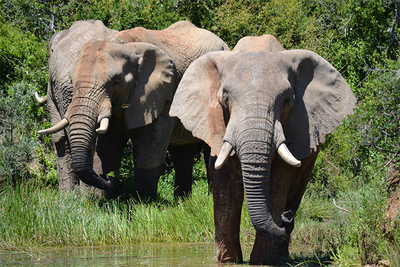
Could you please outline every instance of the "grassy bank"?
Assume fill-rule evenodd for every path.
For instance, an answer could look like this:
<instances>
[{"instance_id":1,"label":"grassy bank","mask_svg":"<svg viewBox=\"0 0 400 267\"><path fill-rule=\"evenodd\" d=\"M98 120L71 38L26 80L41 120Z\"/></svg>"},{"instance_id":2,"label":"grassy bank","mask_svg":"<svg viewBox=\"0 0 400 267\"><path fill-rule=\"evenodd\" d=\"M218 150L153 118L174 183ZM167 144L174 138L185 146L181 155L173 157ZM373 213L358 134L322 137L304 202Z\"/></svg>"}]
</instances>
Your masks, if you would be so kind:
<instances>
[{"instance_id":1,"label":"grassy bank","mask_svg":"<svg viewBox=\"0 0 400 267\"><path fill-rule=\"evenodd\" d=\"M52 188L40 188L29 182L20 185L3 187L0 196L0 250L39 249L46 247L124 245L146 243L181 242L214 242L214 235L212 197L208 192L206 180L200 179L194 185L193 195L184 201L171 202L165 200L170 196L168 186L169 177L165 176L160 183L160 201L152 204L139 203L132 200L123 201L118 199L109 201L92 197L82 196L77 193L67 194ZM319 261L325 265L336 264L340 266L358 266L389 259L391 266L399 266L398 256L400 255L399 242L400 230L385 226L386 194L379 183L362 186L358 189L339 196L335 206L333 201L314 196L310 191L306 193L296 219L296 227L293 233L291 248L294 263L311 266ZM242 241L245 250L249 250L254 239L254 230L251 225L245 206L242 217Z\"/></svg>"},{"instance_id":2,"label":"grassy bank","mask_svg":"<svg viewBox=\"0 0 400 267\"><path fill-rule=\"evenodd\" d=\"M130 200L125 202L117 200L108 201L85 197L78 194L66 194L55 189L41 188L35 188L28 183L14 188L8 187L1 192L1 203L4 203L0 210L0 248L8 248L28 246L71 246L135 244L145 242L198 242L211 241L213 237L212 206L211 198L207 193L201 192L201 188L207 185L200 184L195 190L194 196L185 201L170 205L158 204L141 204Z\"/></svg>"}]
</instances>

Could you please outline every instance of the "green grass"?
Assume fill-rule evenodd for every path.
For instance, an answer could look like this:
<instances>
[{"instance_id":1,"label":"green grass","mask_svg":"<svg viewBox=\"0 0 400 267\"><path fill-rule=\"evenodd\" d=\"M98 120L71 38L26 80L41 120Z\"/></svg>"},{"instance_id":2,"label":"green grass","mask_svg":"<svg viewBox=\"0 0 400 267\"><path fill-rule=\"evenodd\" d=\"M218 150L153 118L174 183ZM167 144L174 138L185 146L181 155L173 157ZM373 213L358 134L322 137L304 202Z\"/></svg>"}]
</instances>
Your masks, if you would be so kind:
<instances>
[{"instance_id":1,"label":"green grass","mask_svg":"<svg viewBox=\"0 0 400 267\"><path fill-rule=\"evenodd\" d=\"M172 196L173 190L170 174L162 177L159 190L160 200L153 203L143 203L131 200L107 200L100 198L84 196L77 193L67 194L51 187L45 188L28 182L13 186L4 186L0 193L0 250L22 250L29 254L46 247L123 245L146 243L187 242L214 242L214 231L212 197L208 192L208 186L204 177L194 183L193 194L185 200L174 200ZM384 229L384 213L386 209L386 193L381 183L371 183L337 196L336 205L347 210L339 209L333 204L333 199L329 199L306 192L296 218L296 224L290 247L293 266L327 266L332 264L336 266L357 266L369 264L377 264L385 259L393 266L399 266L399 244L400 230L396 228ZM245 204L242 213L241 238L245 257L249 256L254 239L255 231L251 224Z\"/></svg>"},{"instance_id":2,"label":"green grass","mask_svg":"<svg viewBox=\"0 0 400 267\"><path fill-rule=\"evenodd\" d=\"M31 183L4 188L0 195L0 202L3 203L0 209L0 249L8 249L16 247L73 246L134 244L146 242L211 242L213 238L213 216L211 196L206 193L207 184L202 180L194 190L193 196L184 201L179 201L175 204L166 205L157 203L149 204L138 203L131 200L123 202L119 200L106 201L82 196L76 193L68 194L49 188L36 188Z\"/></svg>"},{"instance_id":3,"label":"green grass","mask_svg":"<svg viewBox=\"0 0 400 267\"><path fill-rule=\"evenodd\" d=\"M399 258L400 252L399 240L400 234L400 229L393 224L389 226L385 216L387 208L387 195L384 184L377 182L358 186L359 188L342 193L337 197L335 206L332 199L318 197L309 192L304 197L297 215L295 229L292 235L292 248L295 248L295 254L302 254L301 250L311 252L325 259L324 264L333 264L337 266L363 266L369 264L378 264L383 261L388 261L393 266L400 266ZM299 260L302 255L293 255L294 259ZM303 266L308 266L305 259ZM296 248L300 245L300 253Z\"/></svg>"}]
</instances>

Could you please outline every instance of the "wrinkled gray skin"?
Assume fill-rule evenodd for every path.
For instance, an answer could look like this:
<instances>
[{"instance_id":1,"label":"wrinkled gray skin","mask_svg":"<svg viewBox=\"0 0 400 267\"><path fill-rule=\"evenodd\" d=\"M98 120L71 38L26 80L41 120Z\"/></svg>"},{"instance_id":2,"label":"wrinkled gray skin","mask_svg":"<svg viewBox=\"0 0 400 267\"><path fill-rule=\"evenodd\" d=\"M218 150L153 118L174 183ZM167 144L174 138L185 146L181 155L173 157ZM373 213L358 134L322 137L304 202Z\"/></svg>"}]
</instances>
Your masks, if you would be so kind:
<instances>
[{"instance_id":1,"label":"wrinkled gray skin","mask_svg":"<svg viewBox=\"0 0 400 267\"><path fill-rule=\"evenodd\" d=\"M69 124L72 168L82 181L92 186L112 192L114 185L113 180L101 177L97 174L106 174L113 171L117 174L121 164L122 152L128 140L132 140L135 169L135 187L140 197L156 199L157 195L157 182L164 163L166 151L175 123L180 124L168 115L170 104L177 85L188 66L196 58L211 51L230 50L220 38L210 32L196 27L189 22L183 21L176 23L161 31L149 30L139 27L120 32L109 42L91 42L83 48L69 75L74 87L71 103L64 117ZM175 141L185 139L185 144L198 141L182 127L177 126L174 131ZM103 119L111 119L106 133L97 136L96 132ZM93 159L91 152L96 148ZM170 145L180 145L179 141Z\"/></svg>"},{"instance_id":2,"label":"wrinkled gray skin","mask_svg":"<svg viewBox=\"0 0 400 267\"><path fill-rule=\"evenodd\" d=\"M255 37L251 42L234 49L241 52L213 52L199 58L187 70L177 90L169 114L178 117L186 128L196 137L206 142L211 148L209 169L213 191L214 206L215 233L218 262L241 262L243 258L239 241L240 216L244 190L251 220L257 233L255 243L250 258L250 264L279 264L287 258L290 235L294 225L294 218L312 171L320 146L325 140L326 135L333 132L343 118L352 113L356 100L349 86L337 70L325 60L313 52L305 50L284 51L273 41L274 45L254 49L251 44L258 45L257 41L262 41L265 37ZM290 160L277 154L283 144L287 146L291 154ZM226 147L232 147L232 151L224 152ZM222 163L225 153L227 157L225 163ZM252 52L246 52L246 45ZM295 162L301 160L301 166Z\"/></svg>"},{"instance_id":3,"label":"wrinkled gray skin","mask_svg":"<svg viewBox=\"0 0 400 267\"><path fill-rule=\"evenodd\" d=\"M232 51L237 52L247 52L258 51L277 52L285 50L276 38L272 35L268 34L265 34L261 36L247 36L240 39Z\"/></svg>"},{"instance_id":4,"label":"wrinkled gray skin","mask_svg":"<svg viewBox=\"0 0 400 267\"><path fill-rule=\"evenodd\" d=\"M91 41L100 40L110 40L118 32L108 28L100 21L89 20L87 21L77 21L67 30L60 31L53 36L49 45L49 78L47 94L47 100L51 123L53 125L57 124L65 115L72 98L73 86L70 80L69 72L84 46ZM79 183L72 166L71 161L71 150L69 136L69 129L67 128L52 135L52 137L55 148L59 181L59 188L62 190L72 190Z\"/></svg>"}]
</instances>

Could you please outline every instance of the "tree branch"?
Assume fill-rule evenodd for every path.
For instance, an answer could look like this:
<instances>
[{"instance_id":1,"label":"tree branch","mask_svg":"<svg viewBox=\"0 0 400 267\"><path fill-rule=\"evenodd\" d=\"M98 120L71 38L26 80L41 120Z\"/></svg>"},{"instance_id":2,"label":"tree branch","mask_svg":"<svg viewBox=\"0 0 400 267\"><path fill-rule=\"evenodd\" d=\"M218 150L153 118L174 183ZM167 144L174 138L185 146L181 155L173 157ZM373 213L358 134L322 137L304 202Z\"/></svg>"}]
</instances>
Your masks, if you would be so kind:
<instances>
[{"instance_id":1,"label":"tree branch","mask_svg":"<svg viewBox=\"0 0 400 267\"><path fill-rule=\"evenodd\" d=\"M397 24L400 14L400 0L394 0L396 10L395 15L395 17L392 23L392 27L387 30L387 31L391 36L392 39L388 46L386 50L386 53L388 53L393 44L397 44L399 47L400 45L399 41L395 33L395 28Z\"/></svg>"}]
</instances>

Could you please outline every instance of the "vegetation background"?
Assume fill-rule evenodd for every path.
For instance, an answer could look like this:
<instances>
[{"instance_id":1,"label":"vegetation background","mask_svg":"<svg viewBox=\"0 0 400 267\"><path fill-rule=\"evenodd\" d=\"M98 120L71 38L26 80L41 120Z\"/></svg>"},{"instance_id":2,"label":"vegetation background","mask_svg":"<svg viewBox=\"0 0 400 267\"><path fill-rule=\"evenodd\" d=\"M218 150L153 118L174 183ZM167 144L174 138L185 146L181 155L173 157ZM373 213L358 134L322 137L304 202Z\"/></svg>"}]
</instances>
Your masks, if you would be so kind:
<instances>
[{"instance_id":1,"label":"vegetation background","mask_svg":"<svg viewBox=\"0 0 400 267\"><path fill-rule=\"evenodd\" d=\"M297 216L297 222L291 245L307 246L315 256L293 255L293 261L311 265L363 266L369 264L400 266L399 194L396 189L400 179L400 114L399 47L397 22L400 5L398 0L206 0L202 1L188 0L96 0L88 1L0 0L0 204L0 250L39 248L47 246L129 244L141 242L213 242L212 198L207 193L204 166L199 158L194 173L195 191L189 200L175 202L172 196L173 169L169 169L160 181L160 202L149 204L139 203L126 198L109 201L58 192L57 172L50 136L37 136L37 130L50 126L46 106L36 105L33 95L35 91L42 95L46 94L47 74L47 45L53 33L70 27L75 20L100 19L108 27L119 30L140 26L151 29L162 29L179 20L189 20L199 27L209 29L220 37L232 48L242 36L274 34L286 49L309 49L321 55L338 69L350 85L359 103L354 115L346 119L333 135L328 137L319 156L308 188ZM250 244L255 236L244 207L242 239ZM127 152L122 173L132 174L131 161Z\"/></svg>"}]
</instances>

